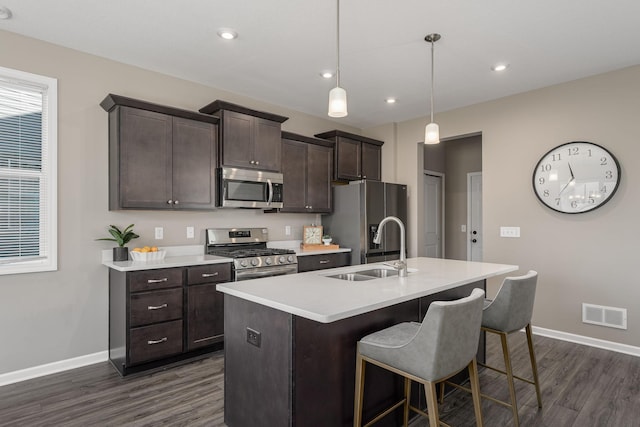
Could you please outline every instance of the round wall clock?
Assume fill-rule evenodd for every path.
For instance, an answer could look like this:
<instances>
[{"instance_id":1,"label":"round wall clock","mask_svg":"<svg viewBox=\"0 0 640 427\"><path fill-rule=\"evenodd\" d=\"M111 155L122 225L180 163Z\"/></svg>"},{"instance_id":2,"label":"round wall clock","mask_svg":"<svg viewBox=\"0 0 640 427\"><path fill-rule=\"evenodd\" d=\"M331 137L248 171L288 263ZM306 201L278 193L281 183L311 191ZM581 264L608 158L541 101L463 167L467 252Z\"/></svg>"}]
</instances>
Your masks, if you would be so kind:
<instances>
[{"instance_id":1,"label":"round wall clock","mask_svg":"<svg viewBox=\"0 0 640 427\"><path fill-rule=\"evenodd\" d=\"M588 212L601 206L611 199L619 186L621 175L619 163L613 154L603 147L593 143L578 141L563 144L554 148L545 154L538 162L533 173L533 184L534 192L543 204L558 212L571 214Z\"/></svg>"}]
</instances>

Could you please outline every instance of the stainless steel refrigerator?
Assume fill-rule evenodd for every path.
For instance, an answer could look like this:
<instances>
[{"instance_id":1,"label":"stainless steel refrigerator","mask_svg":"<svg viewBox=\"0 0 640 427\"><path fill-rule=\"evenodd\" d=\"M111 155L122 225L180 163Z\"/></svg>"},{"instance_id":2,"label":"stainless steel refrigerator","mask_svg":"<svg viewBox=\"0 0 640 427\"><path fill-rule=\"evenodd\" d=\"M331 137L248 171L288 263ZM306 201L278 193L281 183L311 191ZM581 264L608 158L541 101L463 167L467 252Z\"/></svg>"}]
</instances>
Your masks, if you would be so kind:
<instances>
[{"instance_id":1,"label":"stainless steel refrigerator","mask_svg":"<svg viewBox=\"0 0 640 427\"><path fill-rule=\"evenodd\" d=\"M382 240L380 245L376 245L373 240L377 227L381 220L387 216L396 216L402 221L407 229L407 185L397 184L376 181L365 180L353 181L347 185L333 186L333 213L322 217L322 223L325 234L330 234L335 242L339 243L341 247L348 247L352 249L351 258L353 264L361 264L399 259L400 247L400 227L394 222L390 222L384 225Z\"/></svg>"}]
</instances>

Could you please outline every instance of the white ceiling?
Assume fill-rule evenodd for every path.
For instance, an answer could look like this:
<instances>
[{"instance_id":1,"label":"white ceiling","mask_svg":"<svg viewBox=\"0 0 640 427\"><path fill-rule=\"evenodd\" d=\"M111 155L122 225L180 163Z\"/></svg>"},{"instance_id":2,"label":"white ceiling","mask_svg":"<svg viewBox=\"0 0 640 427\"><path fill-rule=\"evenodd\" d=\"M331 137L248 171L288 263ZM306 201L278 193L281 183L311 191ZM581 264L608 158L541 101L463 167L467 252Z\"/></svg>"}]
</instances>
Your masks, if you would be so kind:
<instances>
[{"instance_id":1,"label":"white ceiling","mask_svg":"<svg viewBox=\"0 0 640 427\"><path fill-rule=\"evenodd\" d=\"M349 117L334 120L360 128L429 115L430 45L423 40L426 34L437 32L443 37L435 46L435 111L440 112L633 65L640 64L640 0L341 0L341 84L348 92ZM335 79L325 80L318 75L321 71L335 69L336 0L0 0L0 4L12 9L13 19L0 21L0 28L141 67L222 89L325 118L329 91L335 84ZM232 27L240 35L235 41L225 41L215 34L220 27ZM489 68L497 62L510 63L508 70L499 74ZM399 100L395 105L387 105L383 100L391 95Z\"/></svg>"}]
</instances>

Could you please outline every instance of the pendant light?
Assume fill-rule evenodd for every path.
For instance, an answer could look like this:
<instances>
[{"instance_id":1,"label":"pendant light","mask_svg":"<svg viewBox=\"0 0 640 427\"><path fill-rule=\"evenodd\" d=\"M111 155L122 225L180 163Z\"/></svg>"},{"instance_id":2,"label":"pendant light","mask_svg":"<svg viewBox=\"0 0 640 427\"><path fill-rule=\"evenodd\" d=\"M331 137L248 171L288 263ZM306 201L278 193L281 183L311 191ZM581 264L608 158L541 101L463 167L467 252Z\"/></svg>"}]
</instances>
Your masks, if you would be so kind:
<instances>
[{"instance_id":1,"label":"pendant light","mask_svg":"<svg viewBox=\"0 0 640 427\"><path fill-rule=\"evenodd\" d=\"M433 94L434 90L434 43L440 39L442 35L435 33L426 36L425 41L431 44L431 94L430 98L431 102L431 119L430 123L426 126L425 131L425 144L437 144L440 142L439 131L439 126L435 123L433 119L434 113L434 104L433 100L434 96Z\"/></svg>"},{"instance_id":2,"label":"pendant light","mask_svg":"<svg viewBox=\"0 0 640 427\"><path fill-rule=\"evenodd\" d=\"M347 116L347 95L345 90L340 85L340 0L337 0L337 11L336 50L337 54L336 81L336 87L331 90L329 94L328 116L338 118Z\"/></svg>"}]
</instances>

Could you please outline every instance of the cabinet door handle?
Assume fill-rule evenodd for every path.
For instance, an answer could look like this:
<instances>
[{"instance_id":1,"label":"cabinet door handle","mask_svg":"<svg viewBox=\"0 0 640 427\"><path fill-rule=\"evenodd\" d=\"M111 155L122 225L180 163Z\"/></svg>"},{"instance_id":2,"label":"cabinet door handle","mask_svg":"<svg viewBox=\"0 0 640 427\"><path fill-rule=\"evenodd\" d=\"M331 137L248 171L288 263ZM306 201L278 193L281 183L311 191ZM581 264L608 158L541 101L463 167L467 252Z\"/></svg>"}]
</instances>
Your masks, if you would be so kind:
<instances>
[{"instance_id":1,"label":"cabinet door handle","mask_svg":"<svg viewBox=\"0 0 640 427\"><path fill-rule=\"evenodd\" d=\"M179 204L179 202L180 201L176 200L174 202L175 205Z\"/></svg>"},{"instance_id":2,"label":"cabinet door handle","mask_svg":"<svg viewBox=\"0 0 640 427\"><path fill-rule=\"evenodd\" d=\"M168 304L166 303L163 304L158 306L148 306L148 310L156 310L163 309L168 307Z\"/></svg>"},{"instance_id":3,"label":"cabinet door handle","mask_svg":"<svg viewBox=\"0 0 640 427\"><path fill-rule=\"evenodd\" d=\"M173 199L172 201L171 199L167 201L168 204L172 204L173 203Z\"/></svg>"},{"instance_id":4,"label":"cabinet door handle","mask_svg":"<svg viewBox=\"0 0 640 427\"><path fill-rule=\"evenodd\" d=\"M327 264L331 261L329 260L320 260L319 263L322 264Z\"/></svg>"},{"instance_id":5,"label":"cabinet door handle","mask_svg":"<svg viewBox=\"0 0 640 427\"><path fill-rule=\"evenodd\" d=\"M168 278L164 278L160 279L148 279L147 282L149 284L165 282L169 281L168 280Z\"/></svg>"},{"instance_id":6,"label":"cabinet door handle","mask_svg":"<svg viewBox=\"0 0 640 427\"><path fill-rule=\"evenodd\" d=\"M259 161L255 161L255 164L258 165L259 165Z\"/></svg>"},{"instance_id":7,"label":"cabinet door handle","mask_svg":"<svg viewBox=\"0 0 640 427\"><path fill-rule=\"evenodd\" d=\"M219 273L217 272L213 272L215 273L202 273L201 277L202 276L204 278L213 277L218 276Z\"/></svg>"},{"instance_id":8,"label":"cabinet door handle","mask_svg":"<svg viewBox=\"0 0 640 427\"><path fill-rule=\"evenodd\" d=\"M250 164L255 164L255 162L256 161L252 160L251 159Z\"/></svg>"},{"instance_id":9,"label":"cabinet door handle","mask_svg":"<svg viewBox=\"0 0 640 427\"><path fill-rule=\"evenodd\" d=\"M168 340L167 337L164 337L158 340L148 340L147 343L148 345L152 345L162 343L167 341Z\"/></svg>"}]
</instances>

